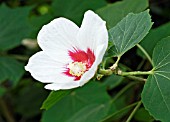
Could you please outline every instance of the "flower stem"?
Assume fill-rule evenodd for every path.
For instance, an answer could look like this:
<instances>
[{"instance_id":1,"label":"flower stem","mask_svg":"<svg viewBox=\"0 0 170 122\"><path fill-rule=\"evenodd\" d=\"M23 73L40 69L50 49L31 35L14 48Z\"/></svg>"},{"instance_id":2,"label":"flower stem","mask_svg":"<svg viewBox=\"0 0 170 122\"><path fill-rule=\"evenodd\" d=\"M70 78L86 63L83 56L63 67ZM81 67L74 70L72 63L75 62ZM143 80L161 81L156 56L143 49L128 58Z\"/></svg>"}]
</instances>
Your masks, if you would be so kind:
<instances>
[{"instance_id":1,"label":"flower stem","mask_svg":"<svg viewBox=\"0 0 170 122\"><path fill-rule=\"evenodd\" d=\"M126 122L130 122L132 118L142 103L143 102L139 101L134 109L126 121Z\"/></svg>"},{"instance_id":2,"label":"flower stem","mask_svg":"<svg viewBox=\"0 0 170 122\"><path fill-rule=\"evenodd\" d=\"M137 46L143 53L147 58L152 65L153 67L153 64L151 58L147 52L146 51L141 45L137 44Z\"/></svg>"}]
</instances>

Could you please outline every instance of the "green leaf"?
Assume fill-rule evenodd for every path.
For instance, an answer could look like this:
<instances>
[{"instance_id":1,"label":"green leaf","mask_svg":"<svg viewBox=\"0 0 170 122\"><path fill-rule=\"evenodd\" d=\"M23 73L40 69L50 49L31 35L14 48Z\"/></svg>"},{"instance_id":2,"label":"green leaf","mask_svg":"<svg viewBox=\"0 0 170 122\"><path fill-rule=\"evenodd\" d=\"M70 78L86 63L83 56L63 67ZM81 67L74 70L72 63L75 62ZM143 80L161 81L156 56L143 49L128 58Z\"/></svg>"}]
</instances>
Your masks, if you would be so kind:
<instances>
[{"instance_id":1,"label":"green leaf","mask_svg":"<svg viewBox=\"0 0 170 122\"><path fill-rule=\"evenodd\" d=\"M158 41L159 41L164 38L168 36L170 36L170 28L169 30L170 26L170 22L168 23L167 23L155 29L152 29L146 37L142 40L140 44L141 44L141 45L147 52L150 56L152 55L153 51L154 48ZM143 53L139 52L139 51L138 49L138 54L143 57Z\"/></svg>"},{"instance_id":2,"label":"green leaf","mask_svg":"<svg viewBox=\"0 0 170 122\"><path fill-rule=\"evenodd\" d=\"M13 85L15 86L20 79L24 73L24 69L22 68L25 66L16 60L11 58L4 57L0 57L0 83L6 80L10 80L12 84Z\"/></svg>"},{"instance_id":3,"label":"green leaf","mask_svg":"<svg viewBox=\"0 0 170 122\"><path fill-rule=\"evenodd\" d=\"M129 14L124 18L114 27L109 30L109 39L113 44L113 45L109 50L110 55L115 56L121 56L127 51L133 47L138 43L146 36L152 25L151 18L149 14L149 10L142 12L138 14L129 13L131 14Z\"/></svg>"},{"instance_id":4,"label":"green leaf","mask_svg":"<svg viewBox=\"0 0 170 122\"><path fill-rule=\"evenodd\" d=\"M42 106L41 109L46 109L47 110L59 101L64 97L69 94L72 90L61 90L59 91L53 91L49 94L48 98L44 101Z\"/></svg>"},{"instance_id":5,"label":"green leaf","mask_svg":"<svg viewBox=\"0 0 170 122\"><path fill-rule=\"evenodd\" d=\"M33 83L27 84L25 84L23 88L23 84L22 87L17 87L19 88L16 92L15 90L15 94L13 94L13 99L12 99L14 107L15 112L19 113L21 115L26 118L32 118L40 114L41 112L41 110L39 109L41 106L41 104L46 97L48 93L47 90L45 90L42 86L42 84L38 82L34 83L31 81ZM27 82L29 81L23 80L21 81L23 82Z\"/></svg>"},{"instance_id":6,"label":"green leaf","mask_svg":"<svg viewBox=\"0 0 170 122\"><path fill-rule=\"evenodd\" d=\"M0 8L0 31L1 29L0 38L0 50L8 50L13 48L19 45L24 37L25 39L29 34L30 30L29 26L27 22L28 15L31 8L32 7L25 7L12 9L5 6L6 5L1 5Z\"/></svg>"},{"instance_id":7,"label":"green leaf","mask_svg":"<svg viewBox=\"0 0 170 122\"><path fill-rule=\"evenodd\" d=\"M103 113L107 112L109 106L107 103L110 99L110 98L107 93L105 87L99 83L93 81L92 83L92 81L80 88L78 88L71 92L72 93L68 95L58 102L51 108L43 113L42 120L42 122L65 122L70 120L74 122L81 120L81 122L87 122L87 118L86 117L93 122L95 122L102 118L105 114ZM82 116L78 118L76 117L80 115L82 115ZM88 113L92 113L93 114L88 114Z\"/></svg>"},{"instance_id":8,"label":"green leaf","mask_svg":"<svg viewBox=\"0 0 170 122\"><path fill-rule=\"evenodd\" d=\"M53 13L55 17L65 17L73 21L77 24L80 25L81 22L85 11L90 10L88 9L92 10L96 10L106 5L106 1L104 0L53 0L52 6L53 10Z\"/></svg>"},{"instance_id":9,"label":"green leaf","mask_svg":"<svg viewBox=\"0 0 170 122\"><path fill-rule=\"evenodd\" d=\"M90 104L92 105L88 105L81 109L74 115L69 119L68 118L68 122L88 122L86 121L91 122L97 122L101 120L101 118L102 118L107 115L108 109L109 111L108 107L109 108L108 104Z\"/></svg>"},{"instance_id":10,"label":"green leaf","mask_svg":"<svg viewBox=\"0 0 170 122\"><path fill-rule=\"evenodd\" d=\"M138 13L144 10L148 7L148 0L122 0L124 1L115 2L117 3L110 4L105 7L101 8L102 9L97 10L97 12L107 23L108 28L112 28L113 27L123 18L129 13Z\"/></svg>"},{"instance_id":11,"label":"green leaf","mask_svg":"<svg viewBox=\"0 0 170 122\"><path fill-rule=\"evenodd\" d=\"M142 94L142 100L145 107L150 113L150 114L154 116L154 118L155 118L164 122L170 122L170 89L169 91L170 85L170 47L169 49L170 43L170 37L168 37L158 42L153 52L153 66L154 66L153 70L153 74L149 76L144 87Z\"/></svg>"},{"instance_id":12,"label":"green leaf","mask_svg":"<svg viewBox=\"0 0 170 122\"><path fill-rule=\"evenodd\" d=\"M146 109L142 107L143 108L141 108L135 113L134 117L136 121L143 122L153 122L154 121L153 117L151 117L148 112L149 111L144 110Z\"/></svg>"}]
</instances>

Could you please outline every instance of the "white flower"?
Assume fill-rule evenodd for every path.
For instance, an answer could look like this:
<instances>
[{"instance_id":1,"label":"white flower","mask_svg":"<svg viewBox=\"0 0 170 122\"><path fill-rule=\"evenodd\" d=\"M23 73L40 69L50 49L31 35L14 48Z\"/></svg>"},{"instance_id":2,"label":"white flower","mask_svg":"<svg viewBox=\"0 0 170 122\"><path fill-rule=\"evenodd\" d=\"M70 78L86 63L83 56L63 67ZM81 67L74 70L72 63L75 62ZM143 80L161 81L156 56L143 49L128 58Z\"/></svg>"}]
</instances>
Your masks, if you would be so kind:
<instances>
[{"instance_id":1,"label":"white flower","mask_svg":"<svg viewBox=\"0 0 170 122\"><path fill-rule=\"evenodd\" d=\"M75 24L69 20L64 18L59 18L55 19L48 24L43 26L38 35L38 43L42 50L31 57L25 69L30 72L33 77L37 80L44 83L50 83L45 86L46 89L54 90L65 89L69 89L81 86L90 80L94 75L100 62L101 62L104 54L107 48L108 42L108 35L105 22L99 16L90 10L85 13L84 18L82 24L80 28Z\"/></svg>"}]
</instances>

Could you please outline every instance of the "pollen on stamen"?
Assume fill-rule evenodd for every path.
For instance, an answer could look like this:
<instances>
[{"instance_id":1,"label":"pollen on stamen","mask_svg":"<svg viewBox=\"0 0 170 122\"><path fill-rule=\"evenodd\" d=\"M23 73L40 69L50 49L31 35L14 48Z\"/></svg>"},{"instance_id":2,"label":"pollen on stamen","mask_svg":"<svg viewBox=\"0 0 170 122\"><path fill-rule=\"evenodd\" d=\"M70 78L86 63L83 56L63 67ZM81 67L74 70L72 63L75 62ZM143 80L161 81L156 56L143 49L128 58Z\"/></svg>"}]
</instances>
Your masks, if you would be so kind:
<instances>
[{"instance_id":1,"label":"pollen on stamen","mask_svg":"<svg viewBox=\"0 0 170 122\"><path fill-rule=\"evenodd\" d=\"M79 77L83 75L87 69L86 64L81 62L71 62L73 63L68 63L70 64L66 67L69 69L69 73L74 76Z\"/></svg>"}]
</instances>

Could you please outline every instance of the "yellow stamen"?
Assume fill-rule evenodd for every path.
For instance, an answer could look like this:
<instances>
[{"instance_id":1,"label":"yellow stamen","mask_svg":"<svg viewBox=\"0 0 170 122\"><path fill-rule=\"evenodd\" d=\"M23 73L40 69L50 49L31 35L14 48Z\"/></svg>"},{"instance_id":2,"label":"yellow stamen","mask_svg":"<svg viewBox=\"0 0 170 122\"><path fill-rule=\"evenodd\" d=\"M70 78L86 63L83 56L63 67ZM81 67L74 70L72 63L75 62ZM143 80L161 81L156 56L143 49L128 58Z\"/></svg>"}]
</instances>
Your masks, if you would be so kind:
<instances>
[{"instance_id":1,"label":"yellow stamen","mask_svg":"<svg viewBox=\"0 0 170 122\"><path fill-rule=\"evenodd\" d=\"M69 73L74 76L77 76L78 77L84 74L86 70L86 64L81 62L73 62L71 63L66 67L70 69Z\"/></svg>"}]
</instances>

